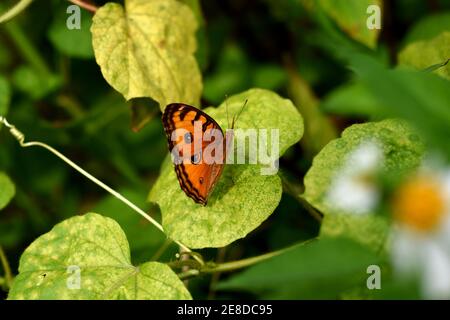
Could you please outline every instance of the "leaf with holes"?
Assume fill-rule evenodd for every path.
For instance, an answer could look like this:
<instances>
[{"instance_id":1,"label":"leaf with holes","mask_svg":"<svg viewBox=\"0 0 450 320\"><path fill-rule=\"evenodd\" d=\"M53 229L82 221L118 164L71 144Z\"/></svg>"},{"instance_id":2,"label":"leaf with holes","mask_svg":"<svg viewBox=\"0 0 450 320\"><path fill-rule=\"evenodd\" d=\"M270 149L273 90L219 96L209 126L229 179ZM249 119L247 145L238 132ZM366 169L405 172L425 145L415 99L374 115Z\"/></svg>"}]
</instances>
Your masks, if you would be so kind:
<instances>
[{"instance_id":1,"label":"leaf with holes","mask_svg":"<svg viewBox=\"0 0 450 320\"><path fill-rule=\"evenodd\" d=\"M240 238L244 237L267 219L277 206L281 198L282 188L278 174L264 175L262 169L267 169L267 165L261 164L227 164L221 177L208 201L208 206L203 206L195 203L183 193L180 187L171 162L167 160L163 165L160 176L150 192L149 200L158 204L162 213L164 230L170 238L180 241L192 248L215 247L222 247ZM238 129L267 129L267 152L272 155L271 150L271 128L279 131L279 155L283 154L288 148L300 140L303 134L303 121L301 116L290 100L284 99L271 91L260 89L252 89L231 97L217 108L211 108L204 110L216 120L223 129L227 128L227 105L230 116L238 113L247 98L248 102L236 124L235 137L236 144L243 139L245 132Z\"/></svg>"},{"instance_id":2,"label":"leaf with holes","mask_svg":"<svg viewBox=\"0 0 450 320\"><path fill-rule=\"evenodd\" d=\"M197 28L196 18L187 5L174 0L125 0L125 8L115 3L108 3L96 11L91 29L96 60L100 66L103 75L110 85L118 91L127 99L142 97L148 97L158 102L162 111L169 102L182 102L192 104L198 104L202 90L201 77L194 55L196 48L195 32Z\"/></svg>"},{"instance_id":3,"label":"leaf with holes","mask_svg":"<svg viewBox=\"0 0 450 320\"><path fill-rule=\"evenodd\" d=\"M94 213L89 213L83 216L77 216L64 221L54 227L51 231L35 240L25 251L20 259L19 274L15 279L7 299L146 299L191 299L190 294L174 272L166 265L156 262L148 262L136 267L131 264L129 246L125 234L117 223L113 220Z\"/></svg>"}]
</instances>

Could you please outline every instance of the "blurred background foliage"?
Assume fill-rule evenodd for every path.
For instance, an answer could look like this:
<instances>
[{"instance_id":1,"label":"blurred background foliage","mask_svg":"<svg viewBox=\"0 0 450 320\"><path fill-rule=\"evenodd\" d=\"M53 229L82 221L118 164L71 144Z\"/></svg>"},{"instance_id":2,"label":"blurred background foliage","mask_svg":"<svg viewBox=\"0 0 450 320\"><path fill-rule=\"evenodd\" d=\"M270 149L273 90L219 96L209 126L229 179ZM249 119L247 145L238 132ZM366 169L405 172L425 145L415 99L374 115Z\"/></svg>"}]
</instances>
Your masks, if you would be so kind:
<instances>
[{"instance_id":1,"label":"blurred background foliage","mask_svg":"<svg viewBox=\"0 0 450 320\"><path fill-rule=\"evenodd\" d=\"M450 69L447 65L434 71L442 78L414 76L401 68L393 73L384 69L402 64L419 70L450 59L450 0L324 1L303 0L207 1L184 0L193 10L199 22L197 59L203 75L202 107L221 104L225 97L255 87L270 89L291 99L305 118L306 132L300 144L291 148L281 160L281 168L286 186L282 201L274 214L245 240L238 241L224 249L202 250L206 258L218 262L238 259L281 248L316 236L320 225L297 199L305 173L322 147L351 124L397 115L410 120L438 150L449 157L450 119L448 115ZM59 150L98 178L122 192L132 201L159 219L158 209L146 202L148 191L157 177L167 150L158 108L144 99L127 102L105 82L95 61L91 43L90 28L92 13L82 10L81 30L68 30L65 25L68 2L59 0L33 2L28 9L8 23L0 25L0 113L24 132L29 139L43 141ZM134 263L140 263L159 256L167 246L160 260L169 262L178 248L167 243L164 236L139 216L43 149L22 149L5 129L0 134L0 168L15 185L15 196L8 206L0 211L0 243L15 273L22 252L38 236L50 230L53 225L71 216L92 211L114 218L126 232L131 246ZM246 285L253 287L251 297L313 298L318 297L344 297L334 287L332 270L318 267L318 263L339 264L345 257L324 255L320 248L338 252L343 245L366 262L365 251L342 243L324 243L283 259L311 261L299 270L303 286L266 295L270 283L258 286L268 274L283 267L283 261L260 266L253 276L223 284L236 290L215 292L211 287L219 280L214 276L190 280L190 290L195 298L239 298L250 296L239 289ZM383 28L380 33L367 30L365 9L370 2L382 5ZM8 0L0 3L0 13L16 3ZM328 284L330 288L323 295L312 289ZM99 6L107 2L98 0L94 3ZM346 297L357 295L353 290Z\"/></svg>"}]
</instances>

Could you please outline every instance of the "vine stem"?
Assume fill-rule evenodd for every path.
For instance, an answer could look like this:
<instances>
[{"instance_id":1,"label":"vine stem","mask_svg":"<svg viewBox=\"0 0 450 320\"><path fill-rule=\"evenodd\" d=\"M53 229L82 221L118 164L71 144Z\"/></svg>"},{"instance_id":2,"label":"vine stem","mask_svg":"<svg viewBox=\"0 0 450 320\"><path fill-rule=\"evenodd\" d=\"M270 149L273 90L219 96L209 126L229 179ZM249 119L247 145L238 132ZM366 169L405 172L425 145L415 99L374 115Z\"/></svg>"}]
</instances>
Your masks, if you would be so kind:
<instances>
[{"instance_id":1,"label":"vine stem","mask_svg":"<svg viewBox=\"0 0 450 320\"><path fill-rule=\"evenodd\" d=\"M5 274L4 282L8 288L12 288L11 287L13 281L13 277L7 258L1 245L0 247L0 258Z\"/></svg>"},{"instance_id":2,"label":"vine stem","mask_svg":"<svg viewBox=\"0 0 450 320\"><path fill-rule=\"evenodd\" d=\"M2 23L6 22L10 20L27 8L31 3L34 0L21 0L4 14L0 16L0 23Z\"/></svg>"},{"instance_id":3,"label":"vine stem","mask_svg":"<svg viewBox=\"0 0 450 320\"><path fill-rule=\"evenodd\" d=\"M0 116L0 123L2 123L9 129L10 133L14 136L22 147L31 147L36 146L41 147L49 151L58 157L74 169L87 178L108 192L128 206L136 212L142 216L162 232L164 233L163 227L154 219L133 203L119 193L86 171L55 149L48 145L44 143L36 141L25 142L25 138L24 134L20 131L13 125L8 122L4 117ZM179 241L173 240L178 245L185 251L190 253L192 250ZM200 258L195 255L192 256L201 263Z\"/></svg>"},{"instance_id":4,"label":"vine stem","mask_svg":"<svg viewBox=\"0 0 450 320\"><path fill-rule=\"evenodd\" d=\"M197 276L202 273L207 274L215 273L220 272L229 272L248 267L253 265L267 260L277 256L297 247L306 245L312 242L317 240L319 238L313 238L303 242L281 249L272 252L266 253L261 255L240 260L234 261L218 264L206 264L199 270L193 269L183 272L179 273L178 275L181 280Z\"/></svg>"},{"instance_id":5,"label":"vine stem","mask_svg":"<svg viewBox=\"0 0 450 320\"><path fill-rule=\"evenodd\" d=\"M83 8L84 9L93 13L95 13L98 8L94 5L87 3L81 0L67 0L70 2Z\"/></svg>"}]
</instances>

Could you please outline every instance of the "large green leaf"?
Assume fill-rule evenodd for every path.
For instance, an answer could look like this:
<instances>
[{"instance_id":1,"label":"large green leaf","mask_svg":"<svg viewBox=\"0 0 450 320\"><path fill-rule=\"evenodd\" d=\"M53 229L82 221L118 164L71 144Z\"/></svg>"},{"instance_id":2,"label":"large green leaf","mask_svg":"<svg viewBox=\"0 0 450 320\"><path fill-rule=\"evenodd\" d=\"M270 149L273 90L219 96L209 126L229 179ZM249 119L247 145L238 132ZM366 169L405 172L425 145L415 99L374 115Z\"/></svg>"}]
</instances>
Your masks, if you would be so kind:
<instances>
[{"instance_id":1,"label":"large green leaf","mask_svg":"<svg viewBox=\"0 0 450 320\"><path fill-rule=\"evenodd\" d=\"M0 209L3 209L10 201L14 196L15 194L15 187L13 183L10 179L5 173L1 172L0 173Z\"/></svg>"},{"instance_id":2,"label":"large green leaf","mask_svg":"<svg viewBox=\"0 0 450 320\"><path fill-rule=\"evenodd\" d=\"M399 63L404 65L411 66L417 69L421 70L436 64L444 62L450 59L450 31L446 31L429 40L413 42L403 49L399 54ZM437 69L434 72L439 75L450 80L450 64Z\"/></svg>"},{"instance_id":3,"label":"large green leaf","mask_svg":"<svg viewBox=\"0 0 450 320\"><path fill-rule=\"evenodd\" d=\"M93 211L113 219L119 223L126 235L129 242L133 261L144 262L162 245L167 238L163 233L158 230L146 220L124 204L119 201L113 195L108 195L94 206ZM145 209L149 205L146 201L145 190L142 195L140 191L128 188L118 191L129 200L141 208Z\"/></svg>"},{"instance_id":4,"label":"large green leaf","mask_svg":"<svg viewBox=\"0 0 450 320\"><path fill-rule=\"evenodd\" d=\"M131 264L129 247L125 234L114 220L92 213L82 216L77 216L64 221L54 227L51 231L35 240L25 251L20 259L19 274L15 279L8 297L10 299L189 299L190 295L175 273L166 265L155 262L149 262L136 267ZM77 274L75 270L79 270L80 282L76 281Z\"/></svg>"},{"instance_id":5,"label":"large green leaf","mask_svg":"<svg viewBox=\"0 0 450 320\"><path fill-rule=\"evenodd\" d=\"M371 252L362 246L347 239L338 238L319 240L310 244L297 246L280 255L258 264L220 283L218 288L225 290L243 290L256 294L260 297L266 299L335 299L345 290L355 287L366 287L367 267L372 264L378 264L380 260Z\"/></svg>"},{"instance_id":6,"label":"large green leaf","mask_svg":"<svg viewBox=\"0 0 450 320\"><path fill-rule=\"evenodd\" d=\"M341 138L332 141L314 158L312 166L305 176L305 190L303 197L325 215L321 231L322 235L334 235L344 234L376 248L380 248L385 238L386 224L383 219L373 215L357 216L338 207L327 201L327 194L337 173L342 169L348 155L365 141L376 139L382 148L384 157L383 166L383 171L387 174L403 172L416 167L420 164L424 150L424 146L418 137L404 121L391 119L383 121L354 125L344 131Z\"/></svg>"},{"instance_id":7,"label":"large green leaf","mask_svg":"<svg viewBox=\"0 0 450 320\"><path fill-rule=\"evenodd\" d=\"M150 192L149 200L158 204L162 213L164 229L168 236L193 248L214 247L221 247L247 235L269 217L280 201L282 190L280 178L276 175L261 175L262 165L243 164L237 165L226 165L223 173L214 191L205 207L195 203L183 193L179 185L171 161L166 161L162 168L160 176ZM252 128L257 129L279 129L279 149L281 155L301 138L303 133L303 120L293 104L288 99L283 99L273 92L260 89L253 89L231 97L217 109L211 108L206 110L222 127L226 129L227 117L226 104L230 115L238 113L247 98L248 103L238 120L236 127L240 129ZM239 140L239 135L236 131L235 139Z\"/></svg>"},{"instance_id":8,"label":"large green leaf","mask_svg":"<svg viewBox=\"0 0 450 320\"><path fill-rule=\"evenodd\" d=\"M182 102L190 104L198 104L202 88L200 72L194 56L196 45L195 32L197 28L196 18L188 6L174 0L125 0L125 10L121 5L114 3L108 3L99 9L94 16L91 30L93 38L93 45L96 59L106 80L127 99L139 97L147 97L151 98L159 103L162 111L169 102Z\"/></svg>"},{"instance_id":9,"label":"large green leaf","mask_svg":"<svg viewBox=\"0 0 450 320\"><path fill-rule=\"evenodd\" d=\"M376 5L382 7L380 0L318 0L318 3L325 12L336 22L338 26L352 38L372 48L376 46L377 41L380 30L377 29L371 30L367 28L367 20L369 16L367 13L367 8L371 5Z\"/></svg>"}]
</instances>

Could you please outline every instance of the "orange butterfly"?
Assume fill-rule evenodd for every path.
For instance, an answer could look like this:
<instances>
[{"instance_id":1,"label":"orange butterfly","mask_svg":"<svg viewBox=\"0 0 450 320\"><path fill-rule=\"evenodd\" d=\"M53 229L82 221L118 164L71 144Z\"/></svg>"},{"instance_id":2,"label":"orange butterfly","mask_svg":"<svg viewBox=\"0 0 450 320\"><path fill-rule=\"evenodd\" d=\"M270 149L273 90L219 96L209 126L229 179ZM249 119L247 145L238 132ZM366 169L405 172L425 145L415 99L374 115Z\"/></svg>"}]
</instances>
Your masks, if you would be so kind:
<instances>
[{"instance_id":1,"label":"orange butterfly","mask_svg":"<svg viewBox=\"0 0 450 320\"><path fill-rule=\"evenodd\" d=\"M169 147L175 167L175 171L182 190L197 203L206 205L209 197L222 173L227 155L228 150L232 144L233 134L233 130L227 131L226 137L219 124L212 118L202 111L192 106L180 103L174 103L167 105L162 116L162 120L167 138ZM233 119L231 127L232 130L237 117Z\"/></svg>"}]
</instances>

